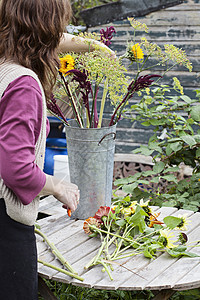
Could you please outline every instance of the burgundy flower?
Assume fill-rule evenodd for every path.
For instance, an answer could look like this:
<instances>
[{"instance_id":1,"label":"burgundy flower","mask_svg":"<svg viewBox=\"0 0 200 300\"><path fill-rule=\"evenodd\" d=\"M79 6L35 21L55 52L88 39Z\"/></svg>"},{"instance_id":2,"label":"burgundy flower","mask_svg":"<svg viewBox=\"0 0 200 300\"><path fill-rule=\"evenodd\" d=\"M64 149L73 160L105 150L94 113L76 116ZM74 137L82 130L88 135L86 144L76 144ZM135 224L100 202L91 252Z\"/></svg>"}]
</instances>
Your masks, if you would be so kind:
<instances>
[{"instance_id":1,"label":"burgundy flower","mask_svg":"<svg viewBox=\"0 0 200 300\"><path fill-rule=\"evenodd\" d=\"M163 77L160 75L153 74L151 75L140 76L138 79L132 81L129 86L128 89L128 91L126 95L120 104L118 105L113 114L110 121L109 126L111 126L114 124L114 120L117 113L120 108L120 110L119 115L117 119L116 118L115 123L119 121L119 118L121 118L121 113L124 106L127 102L134 94L135 92L150 86L154 80L153 80L150 78L157 77Z\"/></svg>"},{"instance_id":2,"label":"burgundy flower","mask_svg":"<svg viewBox=\"0 0 200 300\"><path fill-rule=\"evenodd\" d=\"M81 71L76 69L74 69L69 71L65 74L69 73L73 73L73 77L72 81L76 81L79 83L79 87L81 88L80 92L82 95L83 102L88 112L88 115L90 119L89 101L89 94L91 91L91 83L88 79L88 74L86 70Z\"/></svg>"},{"instance_id":3,"label":"burgundy flower","mask_svg":"<svg viewBox=\"0 0 200 300\"><path fill-rule=\"evenodd\" d=\"M65 121L66 124L68 124L68 123L60 108L56 102L56 100L53 94L51 94L51 98L47 100L47 109L53 113L57 116L61 118Z\"/></svg>"},{"instance_id":4,"label":"burgundy flower","mask_svg":"<svg viewBox=\"0 0 200 300\"><path fill-rule=\"evenodd\" d=\"M113 33L116 33L116 31L114 27L112 26L108 27L107 27L106 31L103 29L100 30L101 37L101 41L107 46L108 46L112 43L110 41L113 37Z\"/></svg>"},{"instance_id":5,"label":"burgundy flower","mask_svg":"<svg viewBox=\"0 0 200 300\"><path fill-rule=\"evenodd\" d=\"M141 76L137 79L134 81L132 81L128 88L128 91L132 93L129 96L129 98L132 97L133 93L140 90L150 86L154 80L151 80L151 78L156 77L162 77L162 76L154 74L150 75Z\"/></svg>"}]
</instances>

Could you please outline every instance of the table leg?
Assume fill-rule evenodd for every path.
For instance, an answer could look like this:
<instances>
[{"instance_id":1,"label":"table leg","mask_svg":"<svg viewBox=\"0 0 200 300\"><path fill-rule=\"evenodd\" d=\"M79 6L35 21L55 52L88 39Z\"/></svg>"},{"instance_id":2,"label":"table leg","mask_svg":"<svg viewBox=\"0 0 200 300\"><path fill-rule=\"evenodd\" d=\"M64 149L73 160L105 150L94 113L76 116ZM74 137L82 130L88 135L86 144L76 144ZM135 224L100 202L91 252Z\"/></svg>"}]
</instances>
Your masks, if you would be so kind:
<instances>
[{"instance_id":1,"label":"table leg","mask_svg":"<svg viewBox=\"0 0 200 300\"><path fill-rule=\"evenodd\" d=\"M166 290L156 291L152 291L155 296L151 299L154 300L167 300L177 291L167 289Z\"/></svg>"},{"instance_id":2,"label":"table leg","mask_svg":"<svg viewBox=\"0 0 200 300\"><path fill-rule=\"evenodd\" d=\"M45 299L43 300L59 300L56 297L46 284L43 279L39 276L38 277L38 290L43 298Z\"/></svg>"}]
</instances>

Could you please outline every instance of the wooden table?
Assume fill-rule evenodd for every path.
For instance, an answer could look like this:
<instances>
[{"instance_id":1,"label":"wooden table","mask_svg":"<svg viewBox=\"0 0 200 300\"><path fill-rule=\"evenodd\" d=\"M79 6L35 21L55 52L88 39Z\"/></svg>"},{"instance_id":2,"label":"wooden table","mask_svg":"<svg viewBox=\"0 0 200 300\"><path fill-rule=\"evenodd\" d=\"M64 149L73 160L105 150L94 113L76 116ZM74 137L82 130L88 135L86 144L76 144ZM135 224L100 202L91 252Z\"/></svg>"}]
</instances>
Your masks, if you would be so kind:
<instances>
[{"instance_id":1,"label":"wooden table","mask_svg":"<svg viewBox=\"0 0 200 300\"><path fill-rule=\"evenodd\" d=\"M110 280L107 273L101 273L102 266L96 266L89 270L85 270L84 267L96 253L100 244L99 240L95 238L90 238L83 232L83 220L70 220L66 213L62 213L39 220L38 223L41 227L41 231L46 234L51 242L53 242L66 259L80 275L84 278L83 282L79 281L45 266L38 264L38 269L39 277L41 277L78 286L100 289L115 290L115 289L128 290L151 290L155 295L154 299L168 299L175 291L186 290L200 287L200 257L192 258L183 257L178 259L170 257L166 252L162 254L153 260L148 259L141 255L135 257L130 259L122 266L115 264L113 265L114 269L112 273L114 280ZM170 215L176 216L187 213L190 218L191 222L188 227L187 234L190 241L195 241L200 239L200 213L193 213L192 211L178 210L176 208L168 207L162 208L154 207L153 210L161 213L158 220L162 220L165 216ZM41 237L37 235L37 239L38 257L42 260L60 267L62 266L59 262L49 250L47 246L43 241ZM195 247L191 250L200 256L200 247ZM49 295L44 299L57 299L53 296Z\"/></svg>"}]
</instances>

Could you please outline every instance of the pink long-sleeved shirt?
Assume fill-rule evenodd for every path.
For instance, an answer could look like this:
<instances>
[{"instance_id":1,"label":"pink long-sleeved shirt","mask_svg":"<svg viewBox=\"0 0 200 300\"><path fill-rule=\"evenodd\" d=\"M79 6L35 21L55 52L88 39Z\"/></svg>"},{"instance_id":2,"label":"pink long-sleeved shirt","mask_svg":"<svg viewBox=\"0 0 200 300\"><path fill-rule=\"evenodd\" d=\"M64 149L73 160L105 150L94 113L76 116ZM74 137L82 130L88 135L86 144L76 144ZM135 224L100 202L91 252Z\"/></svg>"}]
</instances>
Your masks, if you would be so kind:
<instances>
[{"instance_id":1,"label":"pink long-sleeved shirt","mask_svg":"<svg viewBox=\"0 0 200 300\"><path fill-rule=\"evenodd\" d=\"M29 204L39 193L45 185L46 177L42 170L34 163L35 157L34 150L40 132L42 119L42 95L38 84L35 79L30 76L21 76L9 84L0 101L0 174L5 183L16 195L21 201L25 205ZM49 125L47 122L47 132L49 132Z\"/></svg>"}]
</instances>

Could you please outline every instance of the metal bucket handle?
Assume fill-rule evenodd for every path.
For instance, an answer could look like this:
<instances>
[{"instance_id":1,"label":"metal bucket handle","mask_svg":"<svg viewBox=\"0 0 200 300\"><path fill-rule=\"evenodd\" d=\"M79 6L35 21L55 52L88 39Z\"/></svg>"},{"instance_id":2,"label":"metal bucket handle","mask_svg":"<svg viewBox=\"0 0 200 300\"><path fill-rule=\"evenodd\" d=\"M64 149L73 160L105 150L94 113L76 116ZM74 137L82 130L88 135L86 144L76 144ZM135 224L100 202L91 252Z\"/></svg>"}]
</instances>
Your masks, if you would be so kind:
<instances>
[{"instance_id":1,"label":"metal bucket handle","mask_svg":"<svg viewBox=\"0 0 200 300\"><path fill-rule=\"evenodd\" d=\"M105 134L98 143L98 145L99 147L102 141L103 141L105 137L111 134L113 134L114 135L113 140L117 139L116 138L116 133L115 132L112 132Z\"/></svg>"}]
</instances>

